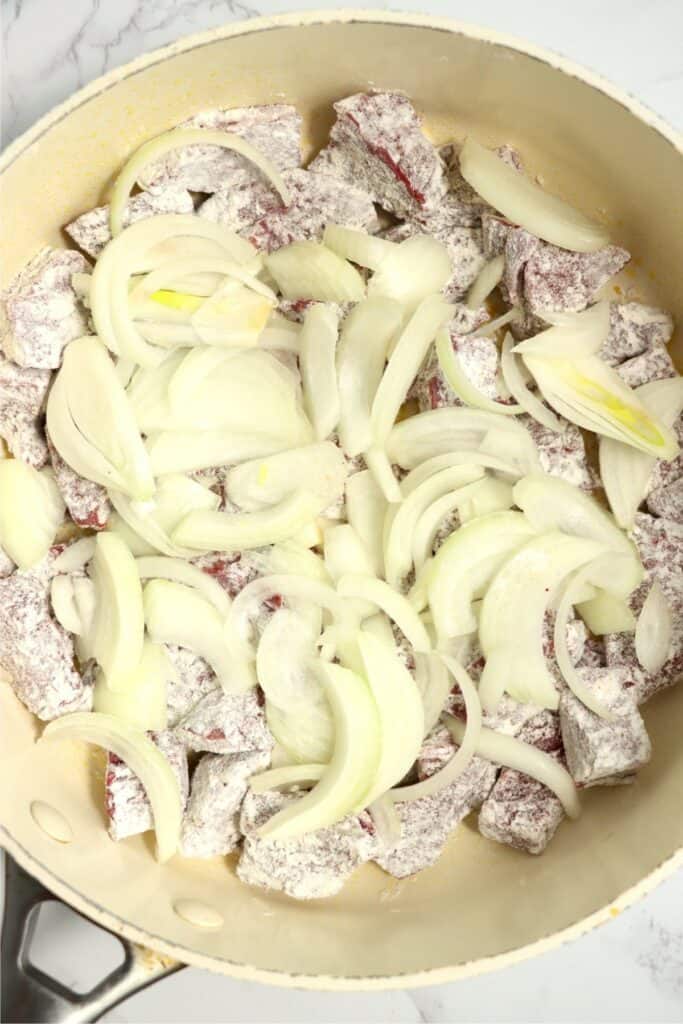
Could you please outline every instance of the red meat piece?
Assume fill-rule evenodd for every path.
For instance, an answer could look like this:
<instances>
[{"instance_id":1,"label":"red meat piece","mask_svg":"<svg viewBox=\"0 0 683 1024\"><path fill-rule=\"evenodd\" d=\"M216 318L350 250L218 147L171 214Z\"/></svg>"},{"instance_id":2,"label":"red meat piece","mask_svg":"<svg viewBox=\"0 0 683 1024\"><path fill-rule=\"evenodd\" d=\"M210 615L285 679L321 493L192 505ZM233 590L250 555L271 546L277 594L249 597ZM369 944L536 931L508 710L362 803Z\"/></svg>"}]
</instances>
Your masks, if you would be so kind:
<instances>
[{"instance_id":1,"label":"red meat piece","mask_svg":"<svg viewBox=\"0 0 683 1024\"><path fill-rule=\"evenodd\" d=\"M41 413L50 384L51 374L49 370L24 368L0 357L0 435L5 441L14 456L37 468L44 466L48 460L48 452L42 422Z\"/></svg>"},{"instance_id":2,"label":"red meat piece","mask_svg":"<svg viewBox=\"0 0 683 1024\"><path fill-rule=\"evenodd\" d=\"M123 224L124 228L137 221L164 214L190 214L194 212L194 202L188 191L172 186L155 194L143 192L131 197L124 207ZM67 225L64 230L75 243L89 256L96 259L104 247L111 239L109 224L110 205L103 205L86 212Z\"/></svg>"},{"instance_id":3,"label":"red meat piece","mask_svg":"<svg viewBox=\"0 0 683 1024\"><path fill-rule=\"evenodd\" d=\"M47 441L50 458L56 482L72 519L79 527L101 531L107 524L112 508L105 488L100 485L81 476L64 461L48 437Z\"/></svg>"}]
</instances>

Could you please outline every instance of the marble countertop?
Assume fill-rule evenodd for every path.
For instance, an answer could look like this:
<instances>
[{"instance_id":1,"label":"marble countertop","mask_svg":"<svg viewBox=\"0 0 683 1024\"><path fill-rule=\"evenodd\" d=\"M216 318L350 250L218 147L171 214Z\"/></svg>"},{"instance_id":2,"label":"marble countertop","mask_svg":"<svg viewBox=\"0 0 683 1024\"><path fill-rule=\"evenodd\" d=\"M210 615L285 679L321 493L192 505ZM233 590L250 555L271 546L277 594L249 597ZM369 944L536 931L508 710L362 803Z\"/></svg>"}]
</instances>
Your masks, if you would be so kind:
<instances>
[{"instance_id":1,"label":"marble countertop","mask_svg":"<svg viewBox=\"0 0 683 1024\"><path fill-rule=\"evenodd\" d=\"M683 1021L683 876L681 872L607 926L542 958L473 980L409 992L332 995L279 990L235 981L189 969L138 995L107 1015L104 1021L341 1022L571 1022ZM230 21L288 10L287 0L1 0L0 17L3 42L1 140L4 146L50 108L94 77L149 50L188 34ZM627 89L679 128L683 128L683 1L675 0L513 0L427 0L428 11L501 29L548 47L590 67ZM65 908L51 907L43 914L34 948L35 960L67 983L90 987L112 963L113 940L80 922ZM413 2L375 0L374 7L410 10L418 6ZM295 8L333 6L322 0L299 0ZM370 6L347 1L343 6Z\"/></svg>"}]
</instances>

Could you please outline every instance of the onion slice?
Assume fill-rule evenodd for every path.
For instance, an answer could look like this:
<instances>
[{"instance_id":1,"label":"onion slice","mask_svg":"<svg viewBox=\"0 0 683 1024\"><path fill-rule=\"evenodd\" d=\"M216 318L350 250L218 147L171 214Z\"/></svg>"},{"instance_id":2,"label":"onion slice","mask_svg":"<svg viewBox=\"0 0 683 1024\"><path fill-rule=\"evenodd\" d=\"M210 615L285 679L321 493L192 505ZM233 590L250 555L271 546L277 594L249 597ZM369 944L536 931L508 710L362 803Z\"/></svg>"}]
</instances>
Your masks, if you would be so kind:
<instances>
[{"instance_id":1,"label":"onion slice","mask_svg":"<svg viewBox=\"0 0 683 1024\"><path fill-rule=\"evenodd\" d=\"M91 536L82 538L67 546L55 560L53 564L54 571L60 573L68 573L75 572L84 568L94 555L96 546L96 537Z\"/></svg>"},{"instance_id":2,"label":"onion slice","mask_svg":"<svg viewBox=\"0 0 683 1024\"><path fill-rule=\"evenodd\" d=\"M513 350L516 354L544 356L556 358L579 359L594 355L599 352L606 340L610 329L610 302L603 300L582 311L572 314L565 314L565 318L561 325L554 325L529 338L518 343Z\"/></svg>"},{"instance_id":3,"label":"onion slice","mask_svg":"<svg viewBox=\"0 0 683 1024\"><path fill-rule=\"evenodd\" d=\"M651 675L659 672L668 659L673 635L673 617L670 605L659 583L655 579L646 598L637 622L635 633L635 647L638 660L642 667Z\"/></svg>"},{"instance_id":4,"label":"onion slice","mask_svg":"<svg viewBox=\"0 0 683 1024\"><path fill-rule=\"evenodd\" d=\"M368 285L368 297L385 297L401 303L408 310L413 312L427 296L438 294L446 286L453 273L452 263L446 246L428 234L413 236L392 247L375 271Z\"/></svg>"},{"instance_id":5,"label":"onion slice","mask_svg":"<svg viewBox=\"0 0 683 1024\"><path fill-rule=\"evenodd\" d=\"M79 635L84 629L75 603L72 577L65 575L58 575L52 578L50 589L50 600L52 609L56 619L63 628L74 635Z\"/></svg>"},{"instance_id":6,"label":"onion slice","mask_svg":"<svg viewBox=\"0 0 683 1024\"><path fill-rule=\"evenodd\" d=\"M428 735L439 720L452 689L451 677L442 656L436 652L425 655L415 654L415 661L416 667L415 680L422 697L424 722L424 736ZM368 626L367 621L363 626L366 631Z\"/></svg>"},{"instance_id":7,"label":"onion slice","mask_svg":"<svg viewBox=\"0 0 683 1024\"><path fill-rule=\"evenodd\" d=\"M349 456L354 457L372 446L371 409L384 369L391 341L401 326L403 314L400 304L388 298L368 298L354 307L344 321L337 351L337 369L340 405L339 433L342 446Z\"/></svg>"},{"instance_id":8,"label":"onion slice","mask_svg":"<svg viewBox=\"0 0 683 1024\"><path fill-rule=\"evenodd\" d=\"M140 663L127 679L125 686L121 691L113 691L107 684L104 676L101 672L96 679L93 698L93 711L110 715L142 730L162 731L166 729L168 720L167 697L167 683L173 676L173 670L163 647L146 640L144 644Z\"/></svg>"},{"instance_id":9,"label":"onion slice","mask_svg":"<svg viewBox=\"0 0 683 1024\"><path fill-rule=\"evenodd\" d=\"M239 154L251 162L262 172L282 198L285 205L290 203L289 192L278 169L261 152L240 136L221 131L198 128L175 128L149 140L138 148L125 164L116 179L110 197L109 221L112 236L117 236L122 229L124 209L136 180L143 175L145 167L178 148L189 146L216 146Z\"/></svg>"},{"instance_id":10,"label":"onion slice","mask_svg":"<svg viewBox=\"0 0 683 1024\"><path fill-rule=\"evenodd\" d=\"M511 489L501 481L483 477L446 494L431 503L420 516L414 528L411 546L412 561L417 576L431 557L437 535L442 527L447 516L457 511L460 525L491 512L506 510L512 506ZM483 491L485 496L481 500L481 508L477 503L477 495ZM487 500L489 485L492 485L493 492ZM509 496L501 498L498 484L503 494Z\"/></svg>"},{"instance_id":11,"label":"onion slice","mask_svg":"<svg viewBox=\"0 0 683 1024\"><path fill-rule=\"evenodd\" d=\"M266 259L266 267L276 282L280 291L285 298L295 300L299 299L338 303L361 301L365 296L366 289L363 279L355 267L322 244L311 241L299 241L283 247L272 253Z\"/></svg>"},{"instance_id":12,"label":"onion slice","mask_svg":"<svg viewBox=\"0 0 683 1024\"><path fill-rule=\"evenodd\" d=\"M379 577L384 576L383 541L383 532L387 503L382 492L370 471L366 470L351 475L346 482L346 514L349 522L358 535L366 550L371 561L373 574Z\"/></svg>"},{"instance_id":13,"label":"onion slice","mask_svg":"<svg viewBox=\"0 0 683 1024\"><path fill-rule=\"evenodd\" d=\"M157 556L145 556L136 558L137 569L141 579L162 579L192 587L208 600L221 615L226 616L230 613L231 601L225 590L213 577L196 566L180 558Z\"/></svg>"},{"instance_id":14,"label":"onion slice","mask_svg":"<svg viewBox=\"0 0 683 1024\"><path fill-rule=\"evenodd\" d=\"M304 407L313 426L315 436L319 441L327 438L337 426L340 414L340 400L336 369L336 355L338 332L338 315L328 306L317 304L306 311L303 325L299 338L299 363L303 387Z\"/></svg>"},{"instance_id":15,"label":"onion slice","mask_svg":"<svg viewBox=\"0 0 683 1024\"><path fill-rule=\"evenodd\" d=\"M5 552L20 569L29 569L45 557L54 541L58 529L64 518L65 506L51 469L47 468L39 470L17 459L5 459L0 462L0 543Z\"/></svg>"},{"instance_id":16,"label":"onion slice","mask_svg":"<svg viewBox=\"0 0 683 1024\"><path fill-rule=\"evenodd\" d=\"M501 351L501 370L505 384L519 406L534 419L550 430L556 433L563 433L566 426L528 387L514 352L514 342L509 332L504 339Z\"/></svg>"},{"instance_id":17,"label":"onion slice","mask_svg":"<svg viewBox=\"0 0 683 1024\"><path fill-rule=\"evenodd\" d=\"M424 653L431 651L431 644L425 628L418 616L405 597L396 591L384 581L367 576L348 574L339 579L337 590L341 597L358 599L374 604L396 624L416 651Z\"/></svg>"},{"instance_id":18,"label":"onion slice","mask_svg":"<svg viewBox=\"0 0 683 1024\"><path fill-rule=\"evenodd\" d=\"M185 473L216 466L232 465L250 459L264 457L289 447L290 443L287 437L229 430L163 430L148 437L146 445L152 470L156 476L177 473Z\"/></svg>"},{"instance_id":19,"label":"onion slice","mask_svg":"<svg viewBox=\"0 0 683 1024\"><path fill-rule=\"evenodd\" d=\"M320 500L309 492L300 490L292 493L276 504L254 512L230 513L215 511L194 511L187 514L173 532L172 543L194 551L241 551L287 540L291 538L322 511Z\"/></svg>"},{"instance_id":20,"label":"onion slice","mask_svg":"<svg viewBox=\"0 0 683 1024\"><path fill-rule=\"evenodd\" d=\"M595 591L594 595L584 600L578 594L575 604L576 609L590 631L598 637L609 633L634 632L636 627L636 619L627 601L617 597L603 589Z\"/></svg>"},{"instance_id":21,"label":"onion slice","mask_svg":"<svg viewBox=\"0 0 683 1024\"><path fill-rule=\"evenodd\" d=\"M335 823L351 811L362 806L375 778L380 756L380 725L375 703L366 682L354 673L338 665L324 665L322 669L326 693L333 713L335 725L335 744L332 758L317 785L301 799L286 806L260 828L258 835L262 838L283 840L303 835Z\"/></svg>"},{"instance_id":22,"label":"onion slice","mask_svg":"<svg viewBox=\"0 0 683 1024\"><path fill-rule=\"evenodd\" d=\"M457 660L443 653L440 658L459 687L464 697L467 720L459 740L459 748L447 764L433 775L416 784L394 790L392 794L394 801L399 802L409 801L433 795L452 783L464 772L477 750L480 740L482 728L482 711L476 688L469 675L464 668ZM448 715L445 720L450 724L452 716Z\"/></svg>"},{"instance_id":23,"label":"onion slice","mask_svg":"<svg viewBox=\"0 0 683 1024\"><path fill-rule=\"evenodd\" d=\"M483 199L501 213L507 219L547 242L576 252L594 252L608 244L609 237L605 229L590 220L563 200L546 192L523 174L508 165L494 152L483 147L472 138L468 136L459 154L460 171L467 182Z\"/></svg>"},{"instance_id":24,"label":"onion slice","mask_svg":"<svg viewBox=\"0 0 683 1024\"><path fill-rule=\"evenodd\" d=\"M443 330L438 333L435 345L439 366L449 386L465 405L471 407L507 416L517 415L523 411L521 406L491 399L481 393L470 381L463 369L458 356L453 346L449 330Z\"/></svg>"},{"instance_id":25,"label":"onion slice","mask_svg":"<svg viewBox=\"0 0 683 1024\"><path fill-rule=\"evenodd\" d=\"M600 475L611 508L618 524L625 529L632 529L638 508L647 495L649 481L656 462L656 457L637 450L612 438L601 437L599 448ZM666 427L672 427L683 410L683 378L679 376L650 382L634 390L635 394L651 414L658 416Z\"/></svg>"},{"instance_id":26,"label":"onion slice","mask_svg":"<svg viewBox=\"0 0 683 1024\"><path fill-rule=\"evenodd\" d=\"M188 649L206 660L214 671L226 693L238 693L250 688L256 681L246 659L242 657L223 616L195 589L182 584L154 578L144 587L144 616L150 638L155 642L175 644Z\"/></svg>"},{"instance_id":27,"label":"onion slice","mask_svg":"<svg viewBox=\"0 0 683 1024\"><path fill-rule=\"evenodd\" d=\"M321 779L327 767L327 764L311 763L303 764L287 765L265 771L251 776L249 782L249 787L253 793L260 794L274 789L307 788Z\"/></svg>"},{"instance_id":28,"label":"onion slice","mask_svg":"<svg viewBox=\"0 0 683 1024\"><path fill-rule=\"evenodd\" d=\"M560 762L547 753L532 745L482 726L475 751L477 755L490 761L518 771L542 783L552 790L561 802L568 817L575 819L579 816L581 810L575 785L569 773ZM463 743L466 735L466 725L452 716L446 716L446 724L456 742Z\"/></svg>"},{"instance_id":29,"label":"onion slice","mask_svg":"<svg viewBox=\"0 0 683 1024\"><path fill-rule=\"evenodd\" d=\"M247 461L230 469L226 474L225 488L228 498L242 510L254 511L281 501L295 490L300 488L317 497L321 511L343 498L347 467L343 454L332 441L324 441L299 448L294 448L259 459Z\"/></svg>"},{"instance_id":30,"label":"onion slice","mask_svg":"<svg viewBox=\"0 0 683 1024\"><path fill-rule=\"evenodd\" d=\"M473 311L480 308L493 290L497 287L502 279L505 268L505 255L500 254L486 263L471 286L466 299L466 306Z\"/></svg>"},{"instance_id":31,"label":"onion slice","mask_svg":"<svg viewBox=\"0 0 683 1024\"><path fill-rule=\"evenodd\" d=\"M324 244L342 258L363 267L376 271L382 264L398 247L397 243L371 235L359 230L335 224L328 224L325 229L323 239Z\"/></svg>"},{"instance_id":32,"label":"onion slice","mask_svg":"<svg viewBox=\"0 0 683 1024\"><path fill-rule=\"evenodd\" d=\"M116 511L133 531L157 551L170 556L190 556L194 551L176 543L173 538L174 531L187 515L199 510L215 510L220 502L220 497L208 488L189 477L181 474L170 474L158 479L156 494L152 500L145 502L133 501L124 494L113 490L109 490L109 497Z\"/></svg>"},{"instance_id":33,"label":"onion slice","mask_svg":"<svg viewBox=\"0 0 683 1024\"><path fill-rule=\"evenodd\" d=\"M113 533L101 533L97 535L95 553L90 564L90 571L95 593L95 610L91 632L91 640L93 655L104 672L110 689L118 690L124 686L126 677L137 667L142 654L144 631L144 618L141 585L134 558L125 543Z\"/></svg>"},{"instance_id":34,"label":"onion slice","mask_svg":"<svg viewBox=\"0 0 683 1024\"><path fill-rule=\"evenodd\" d=\"M75 740L93 744L112 752L123 761L140 781L151 806L157 842L157 858L161 863L169 860L177 850L183 811L180 789L176 776L167 759L143 731L108 714L83 712L66 715L48 724L44 730L39 743L60 740Z\"/></svg>"},{"instance_id":35,"label":"onion slice","mask_svg":"<svg viewBox=\"0 0 683 1024\"><path fill-rule=\"evenodd\" d=\"M386 502L395 504L401 501L401 490L386 452L383 447L375 445L364 452L364 459Z\"/></svg>"}]
</instances>

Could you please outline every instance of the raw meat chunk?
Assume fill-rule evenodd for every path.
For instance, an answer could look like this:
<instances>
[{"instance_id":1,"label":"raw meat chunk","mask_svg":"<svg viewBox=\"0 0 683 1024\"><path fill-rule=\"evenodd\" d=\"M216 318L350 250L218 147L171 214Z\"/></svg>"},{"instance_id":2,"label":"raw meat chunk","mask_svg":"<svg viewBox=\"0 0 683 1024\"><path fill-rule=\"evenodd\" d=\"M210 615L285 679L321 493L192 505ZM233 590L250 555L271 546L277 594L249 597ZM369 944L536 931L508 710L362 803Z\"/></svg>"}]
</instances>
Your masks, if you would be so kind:
<instances>
[{"instance_id":1,"label":"raw meat chunk","mask_svg":"<svg viewBox=\"0 0 683 1024\"><path fill-rule=\"evenodd\" d=\"M635 302L621 303L611 302L610 307L610 328L608 336L600 352L600 357L611 366L616 366L626 360L638 356L659 346L669 344L673 331L673 320L669 314L661 310Z\"/></svg>"},{"instance_id":2,"label":"raw meat chunk","mask_svg":"<svg viewBox=\"0 0 683 1024\"><path fill-rule=\"evenodd\" d=\"M666 346L660 343L655 343L652 348L645 352L621 363L617 368L618 374L629 387L636 388L648 382L677 376L677 372Z\"/></svg>"},{"instance_id":3,"label":"raw meat chunk","mask_svg":"<svg viewBox=\"0 0 683 1024\"><path fill-rule=\"evenodd\" d=\"M14 456L37 468L44 466L48 460L48 451L41 419L41 412L50 385L51 371L19 367L15 363L0 357L0 435L5 441Z\"/></svg>"},{"instance_id":4,"label":"raw meat chunk","mask_svg":"<svg viewBox=\"0 0 683 1024\"><path fill-rule=\"evenodd\" d=\"M45 248L32 259L14 279L3 295L3 308L0 314L0 335L5 356L21 366L37 369L53 369L60 366L64 345L87 332L87 319L71 285L71 278L74 273L90 271L89 264L81 254L74 251Z\"/></svg>"},{"instance_id":5,"label":"raw meat chunk","mask_svg":"<svg viewBox=\"0 0 683 1024\"><path fill-rule=\"evenodd\" d=\"M650 491L654 491L672 484L683 477L683 414L677 420L674 426L674 431L681 449L681 453L671 460L657 460L648 483Z\"/></svg>"},{"instance_id":6,"label":"raw meat chunk","mask_svg":"<svg viewBox=\"0 0 683 1024\"><path fill-rule=\"evenodd\" d=\"M105 804L109 822L109 835L116 841L150 830L154 827L152 809L140 780L123 761L109 752L105 780ZM189 787L188 765L184 745L172 731L166 731L148 734L167 759L177 777L181 792L183 807L187 802Z\"/></svg>"},{"instance_id":7,"label":"raw meat chunk","mask_svg":"<svg viewBox=\"0 0 683 1024\"><path fill-rule=\"evenodd\" d=\"M236 597L245 586L263 573L263 559L256 552L247 551L240 553L233 553L227 554L218 552L205 554L192 559L192 564L200 568L209 575L213 576L232 598Z\"/></svg>"},{"instance_id":8,"label":"raw meat chunk","mask_svg":"<svg viewBox=\"0 0 683 1024\"><path fill-rule=\"evenodd\" d=\"M168 727L172 728L199 703L202 698L219 689L217 677L206 661L187 649L172 645L163 645L174 672L173 677L168 681L167 694Z\"/></svg>"},{"instance_id":9,"label":"raw meat chunk","mask_svg":"<svg viewBox=\"0 0 683 1024\"><path fill-rule=\"evenodd\" d=\"M18 571L0 580L0 606L2 610L0 625L0 670L24 705L41 719L47 721L75 711L89 711L92 704L92 687L86 684L75 666L73 638L52 618L49 593L54 558L64 547L54 549L41 563L27 571Z\"/></svg>"},{"instance_id":10,"label":"raw meat chunk","mask_svg":"<svg viewBox=\"0 0 683 1024\"><path fill-rule=\"evenodd\" d=\"M565 312L583 310L595 297L600 288L624 267L631 257L626 251L615 246L608 246L593 253L574 253L542 242L524 268L524 295L525 305L529 312L542 316L544 311Z\"/></svg>"},{"instance_id":11,"label":"raw meat chunk","mask_svg":"<svg viewBox=\"0 0 683 1024\"><path fill-rule=\"evenodd\" d=\"M301 165L301 117L293 106L282 104L274 104L230 109L217 109L200 112L181 124L180 128L203 128L222 131L242 137L258 150L281 171ZM171 185L192 191L209 193L238 186L252 179L265 180L254 164L238 154L216 146L192 145L173 151L146 168L140 182L143 188L156 193Z\"/></svg>"},{"instance_id":12,"label":"raw meat chunk","mask_svg":"<svg viewBox=\"0 0 683 1024\"><path fill-rule=\"evenodd\" d=\"M240 841L239 819L241 806L252 774L268 767L270 760L270 752L261 751L249 753L223 756L208 754L202 757L192 777L190 794L182 825L180 851L184 857L202 858L228 854L234 850Z\"/></svg>"},{"instance_id":13,"label":"raw meat chunk","mask_svg":"<svg viewBox=\"0 0 683 1024\"><path fill-rule=\"evenodd\" d=\"M419 210L435 210L442 201L448 189L443 162L437 150L422 132L420 120L408 98L399 92L358 93L334 104L337 120L331 131L329 144L312 162L309 169L338 176L364 190L382 207L400 217L407 217Z\"/></svg>"},{"instance_id":14,"label":"raw meat chunk","mask_svg":"<svg viewBox=\"0 0 683 1024\"><path fill-rule=\"evenodd\" d=\"M565 815L560 801L547 787L526 775L511 769L503 768L493 788L481 808L478 822L480 831L485 837L534 854L542 853ZM563 754L558 715L544 711L528 721L519 732L518 737L521 741L531 744L563 761Z\"/></svg>"},{"instance_id":15,"label":"raw meat chunk","mask_svg":"<svg viewBox=\"0 0 683 1024\"><path fill-rule=\"evenodd\" d=\"M189 192L181 188L170 187L156 194L143 192L131 197L125 207L123 217L124 228L135 222L160 214L190 214L194 212L194 203ZM64 230L75 243L92 258L96 259L111 237L109 226L109 204L95 208L83 214L67 225Z\"/></svg>"},{"instance_id":16,"label":"raw meat chunk","mask_svg":"<svg viewBox=\"0 0 683 1024\"><path fill-rule=\"evenodd\" d=\"M300 797L272 791L258 795L248 792L244 800L240 822L240 828L245 837L242 853L237 867L237 875L243 882L265 889L281 891L296 899L308 899L329 897L339 892L351 874L362 864L372 858L377 846L373 824L366 813L360 817L348 816L338 823L294 839L276 840L258 837L257 830L282 808Z\"/></svg>"},{"instance_id":17,"label":"raw meat chunk","mask_svg":"<svg viewBox=\"0 0 683 1024\"><path fill-rule=\"evenodd\" d=\"M580 674L582 681L614 716L612 721L605 720L591 711L568 690L561 697L559 710L561 731L569 771L577 785L585 787L631 781L634 773L650 760L651 744L635 701L630 671L626 667L606 669L581 669Z\"/></svg>"},{"instance_id":18,"label":"raw meat chunk","mask_svg":"<svg viewBox=\"0 0 683 1024\"><path fill-rule=\"evenodd\" d=\"M97 530L103 530L107 524L112 508L105 488L100 485L81 476L63 460L49 438L47 437L48 448L56 482L72 519L79 527Z\"/></svg>"},{"instance_id":19,"label":"raw meat chunk","mask_svg":"<svg viewBox=\"0 0 683 1024\"><path fill-rule=\"evenodd\" d=\"M683 673L683 526L662 518L656 518L644 513L637 513L632 536L638 549L645 571L645 579L630 597L630 606L637 617L654 580L658 581L667 599L673 618L673 633L669 659L657 674L649 674L640 668L636 657L634 635L629 633L608 634L605 638L606 659L608 666L624 665L634 674L636 681L636 700L640 705L661 690L675 684Z\"/></svg>"},{"instance_id":20,"label":"raw meat chunk","mask_svg":"<svg viewBox=\"0 0 683 1024\"><path fill-rule=\"evenodd\" d=\"M651 491L647 498L647 508L653 514L683 525L683 477L667 485Z\"/></svg>"},{"instance_id":21,"label":"raw meat chunk","mask_svg":"<svg viewBox=\"0 0 683 1024\"><path fill-rule=\"evenodd\" d=\"M496 766L475 756L459 778L436 794L411 801L398 803L396 807L401 823L401 838L395 845L380 852L374 860L393 877L404 878L436 863L451 833L463 818L483 802L493 785L496 774ZM432 775L447 763L454 755L457 748L447 729L438 725L424 742L418 762L418 773L421 779Z\"/></svg>"},{"instance_id":22,"label":"raw meat chunk","mask_svg":"<svg viewBox=\"0 0 683 1024\"><path fill-rule=\"evenodd\" d=\"M501 397L498 387L498 351L494 342L489 338L455 334L451 331L451 340L463 370L469 380L484 396L495 400ZM442 372L433 347L426 363L416 378L411 394L417 399L421 411L448 406L460 406L464 404L451 389Z\"/></svg>"},{"instance_id":23,"label":"raw meat chunk","mask_svg":"<svg viewBox=\"0 0 683 1024\"><path fill-rule=\"evenodd\" d=\"M266 725L265 718L257 693L253 690L246 693L230 694L220 689L207 693L179 722L175 730L190 750L223 754L230 754L271 749L274 741Z\"/></svg>"},{"instance_id":24,"label":"raw meat chunk","mask_svg":"<svg viewBox=\"0 0 683 1024\"><path fill-rule=\"evenodd\" d=\"M597 484L597 480L588 463L583 436L579 428L567 421L563 433L559 434L542 425L532 417L524 414L516 418L519 423L523 423L531 435L536 445L542 470L547 473L565 480L574 485L590 492Z\"/></svg>"}]
</instances>

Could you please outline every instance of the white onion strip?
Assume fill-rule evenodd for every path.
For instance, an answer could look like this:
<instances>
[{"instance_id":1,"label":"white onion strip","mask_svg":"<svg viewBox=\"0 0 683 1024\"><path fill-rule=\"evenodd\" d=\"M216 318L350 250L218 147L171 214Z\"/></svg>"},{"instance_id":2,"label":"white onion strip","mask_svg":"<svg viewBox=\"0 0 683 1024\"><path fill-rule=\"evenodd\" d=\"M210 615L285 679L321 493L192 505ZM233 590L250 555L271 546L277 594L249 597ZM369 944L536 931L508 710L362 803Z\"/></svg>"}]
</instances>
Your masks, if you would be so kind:
<instances>
[{"instance_id":1,"label":"white onion strip","mask_svg":"<svg viewBox=\"0 0 683 1024\"><path fill-rule=\"evenodd\" d=\"M581 809L575 784L569 773L559 761L540 749L517 739L494 731L483 726L476 744L475 754L485 759L523 773L543 784L553 791L562 804L567 815L574 819L578 817ZM456 718L447 715L445 721L456 742L463 743L466 735L466 726Z\"/></svg>"},{"instance_id":2,"label":"white onion strip","mask_svg":"<svg viewBox=\"0 0 683 1024\"><path fill-rule=\"evenodd\" d=\"M116 179L110 197L110 228L112 236L116 236L122 230L124 209L132 188L146 167L154 161L179 148L192 145L215 146L237 153L250 161L264 174L281 196L285 205L289 205L290 195L279 171L265 156L242 137L222 131L197 128L175 128L147 141L138 148L126 163Z\"/></svg>"},{"instance_id":3,"label":"white onion strip","mask_svg":"<svg viewBox=\"0 0 683 1024\"><path fill-rule=\"evenodd\" d=\"M566 683L576 698L595 714L607 721L612 721L614 716L582 681L580 676L570 658L567 639L567 628L572 607L577 603L586 583L590 582L599 566L599 560L579 570L568 580L557 608L554 629L554 651L557 664ZM608 558L604 563L607 567L612 560Z\"/></svg>"},{"instance_id":4,"label":"white onion strip","mask_svg":"<svg viewBox=\"0 0 683 1024\"><path fill-rule=\"evenodd\" d=\"M364 453L364 459L386 501L391 504L395 504L401 501L401 490L386 452L383 447L373 446Z\"/></svg>"},{"instance_id":5,"label":"white onion strip","mask_svg":"<svg viewBox=\"0 0 683 1024\"><path fill-rule=\"evenodd\" d=\"M673 635L673 617L670 605L659 583L655 579L646 598L636 624L635 639L636 654L639 662L648 673L653 674L659 672L668 659Z\"/></svg>"},{"instance_id":6,"label":"white onion strip","mask_svg":"<svg viewBox=\"0 0 683 1024\"><path fill-rule=\"evenodd\" d=\"M321 779L328 765L310 763L283 766L267 770L258 774L252 775L249 781L250 788L253 793L259 794L276 789L308 788Z\"/></svg>"},{"instance_id":7,"label":"white onion strip","mask_svg":"<svg viewBox=\"0 0 683 1024\"><path fill-rule=\"evenodd\" d=\"M443 330L438 333L435 345L439 366L449 386L465 405L502 415L511 416L517 415L523 411L522 407L517 404L508 404L490 398L480 392L470 381L453 346L450 334L447 330Z\"/></svg>"},{"instance_id":8,"label":"white onion strip","mask_svg":"<svg viewBox=\"0 0 683 1024\"><path fill-rule=\"evenodd\" d=\"M162 556L145 556L136 558L137 569L141 579L157 578L179 583L192 587L201 593L216 609L220 614L227 616L231 607L230 598L222 586L211 576L199 568L182 559Z\"/></svg>"},{"instance_id":9,"label":"white onion strip","mask_svg":"<svg viewBox=\"0 0 683 1024\"><path fill-rule=\"evenodd\" d=\"M97 745L113 753L124 762L140 781L151 805L157 842L157 860L164 862L171 858L177 850L182 818L182 801L178 780L167 759L143 731L107 714L82 712L64 716L47 725L39 742L62 740L76 740Z\"/></svg>"},{"instance_id":10,"label":"white onion strip","mask_svg":"<svg viewBox=\"0 0 683 1024\"><path fill-rule=\"evenodd\" d=\"M480 308L493 290L497 287L502 279L505 268L505 259L504 254L500 254L486 263L471 286L466 299L466 304L469 309L476 310Z\"/></svg>"},{"instance_id":11,"label":"white onion strip","mask_svg":"<svg viewBox=\"0 0 683 1024\"><path fill-rule=\"evenodd\" d=\"M322 441L329 436L337 425L340 414L340 397L336 369L336 358L338 331L338 315L331 307L317 303L306 311L303 325L299 338L299 363L303 389L305 409L313 426L315 437Z\"/></svg>"},{"instance_id":12,"label":"white onion strip","mask_svg":"<svg viewBox=\"0 0 683 1024\"><path fill-rule=\"evenodd\" d=\"M509 332L504 339L501 351L501 368L505 384L519 406L534 419L552 431L558 433L563 433L567 425L533 393L529 389L525 381L517 358L514 353L514 342Z\"/></svg>"},{"instance_id":13,"label":"white onion strip","mask_svg":"<svg viewBox=\"0 0 683 1024\"><path fill-rule=\"evenodd\" d=\"M462 725L462 734L458 740L459 748L449 762L435 774L417 784L393 790L392 795L395 802L405 802L434 795L453 782L463 773L471 761L479 746L482 728L482 711L476 688L469 675L464 668L457 660L447 655L441 654L441 659L461 690L465 701L466 725ZM446 717L450 729L451 716Z\"/></svg>"},{"instance_id":14,"label":"white onion strip","mask_svg":"<svg viewBox=\"0 0 683 1024\"><path fill-rule=\"evenodd\" d=\"M296 491L276 504L254 512L236 513L203 510L190 512L174 530L171 538L174 543L193 550L202 551L242 551L288 540L322 511L319 500L307 491Z\"/></svg>"},{"instance_id":15,"label":"white onion strip","mask_svg":"<svg viewBox=\"0 0 683 1024\"><path fill-rule=\"evenodd\" d=\"M361 575L347 574L340 579L337 585L337 591L341 597L358 599L370 602L394 621L417 652L425 653L431 650L431 643L425 627L405 597L396 591L384 581Z\"/></svg>"}]
</instances>

